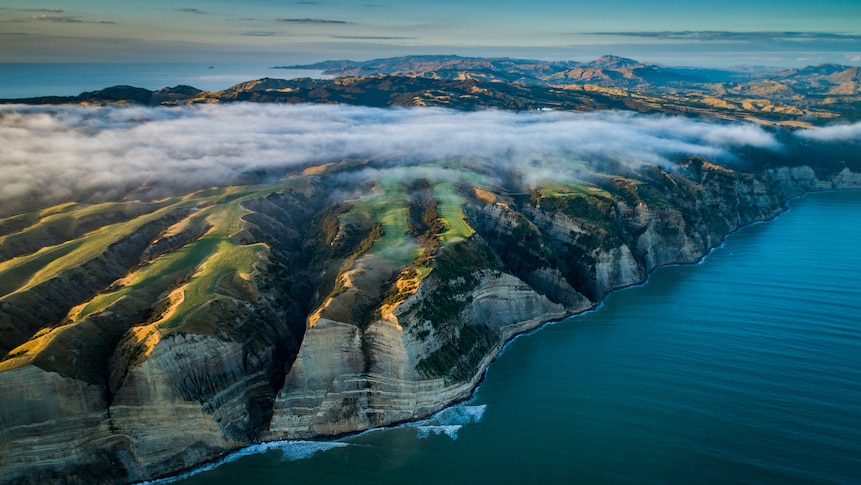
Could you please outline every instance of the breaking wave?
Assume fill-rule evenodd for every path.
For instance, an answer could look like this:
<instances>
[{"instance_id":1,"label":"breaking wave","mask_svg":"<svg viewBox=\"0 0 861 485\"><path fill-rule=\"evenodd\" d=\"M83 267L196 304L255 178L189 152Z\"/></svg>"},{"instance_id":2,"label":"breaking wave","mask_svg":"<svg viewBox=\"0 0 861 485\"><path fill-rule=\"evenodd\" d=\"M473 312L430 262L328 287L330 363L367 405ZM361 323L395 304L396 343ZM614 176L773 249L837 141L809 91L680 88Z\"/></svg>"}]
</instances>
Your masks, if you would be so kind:
<instances>
[{"instance_id":1,"label":"breaking wave","mask_svg":"<svg viewBox=\"0 0 861 485\"><path fill-rule=\"evenodd\" d=\"M284 461L294 461L309 458L319 452L341 447L349 446L349 443L336 441L299 441L285 440L258 444L246 447L217 460L176 476L150 481L140 482L139 485L163 485L180 481L201 473L212 470L224 464L236 461L244 457L273 450L281 450Z\"/></svg>"},{"instance_id":2,"label":"breaking wave","mask_svg":"<svg viewBox=\"0 0 861 485\"><path fill-rule=\"evenodd\" d=\"M457 439L457 433L462 427L462 425L436 425L434 426L416 426L417 434L417 438L424 439L430 436L431 434L436 435L440 435L444 434L453 439Z\"/></svg>"},{"instance_id":3,"label":"breaking wave","mask_svg":"<svg viewBox=\"0 0 861 485\"><path fill-rule=\"evenodd\" d=\"M443 410L439 412L427 419L406 425L404 426L413 427L417 430L417 438L424 439L432 435L446 435L453 439L457 439L459 430L465 425L480 422L486 409L486 405L457 405Z\"/></svg>"}]
</instances>

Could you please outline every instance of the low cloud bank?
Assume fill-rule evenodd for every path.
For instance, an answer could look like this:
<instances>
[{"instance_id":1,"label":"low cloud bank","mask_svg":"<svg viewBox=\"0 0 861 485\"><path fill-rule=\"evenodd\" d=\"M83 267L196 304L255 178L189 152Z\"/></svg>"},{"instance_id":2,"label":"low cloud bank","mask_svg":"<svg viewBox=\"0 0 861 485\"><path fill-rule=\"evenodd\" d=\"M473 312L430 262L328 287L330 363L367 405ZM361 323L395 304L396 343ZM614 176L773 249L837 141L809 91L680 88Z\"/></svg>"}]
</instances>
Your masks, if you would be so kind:
<instances>
[{"instance_id":1,"label":"low cloud bank","mask_svg":"<svg viewBox=\"0 0 861 485\"><path fill-rule=\"evenodd\" d=\"M655 117L616 112L578 114L558 112L520 113L489 111L467 113L436 109L383 109L329 105L301 105L231 104L164 108L134 107L0 107L0 202L16 210L68 199L104 200L119 197L139 187L162 187L165 192L236 183L252 170L280 174L295 167L350 158L378 158L398 167L411 167L461 157L479 160L492 171L517 171L532 181L572 173L600 160L637 167L642 164L667 164L678 153L731 158L733 149L744 146L778 150L780 146L773 135L755 124L719 124L672 117Z\"/></svg>"},{"instance_id":2,"label":"low cloud bank","mask_svg":"<svg viewBox=\"0 0 861 485\"><path fill-rule=\"evenodd\" d=\"M861 142L861 122L851 124L847 124L835 125L826 127L800 130L795 135L806 139L828 142Z\"/></svg>"}]
</instances>

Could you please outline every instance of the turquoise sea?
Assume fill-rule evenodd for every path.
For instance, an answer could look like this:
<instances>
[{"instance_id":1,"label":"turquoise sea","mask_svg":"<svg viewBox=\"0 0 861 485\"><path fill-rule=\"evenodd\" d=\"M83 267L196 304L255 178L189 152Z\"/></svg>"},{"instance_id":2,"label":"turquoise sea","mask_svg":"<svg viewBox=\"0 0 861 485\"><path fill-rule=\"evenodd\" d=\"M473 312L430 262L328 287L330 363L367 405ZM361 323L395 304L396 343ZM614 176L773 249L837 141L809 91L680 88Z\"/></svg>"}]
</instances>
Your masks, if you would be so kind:
<instances>
[{"instance_id":1,"label":"turquoise sea","mask_svg":"<svg viewBox=\"0 0 861 485\"><path fill-rule=\"evenodd\" d=\"M131 85L152 90L184 84L193 86L199 89L213 91L221 90L242 82L266 77L291 79L298 77L320 77L320 71L273 69L269 66L257 64L218 64L166 63L159 64L141 63L0 63L0 99L46 96L72 96L88 91L98 90L117 85Z\"/></svg>"},{"instance_id":2,"label":"turquoise sea","mask_svg":"<svg viewBox=\"0 0 861 485\"><path fill-rule=\"evenodd\" d=\"M811 195L791 202L789 211L773 221L750 226L734 234L700 264L658 269L646 285L616 292L598 310L544 327L514 340L491 367L473 398L420 423L366 433L333 442L270 444L236 453L225 463L182 479L182 483L407 483L430 484L497 483L861 483L861 222L861 192L835 192Z\"/></svg>"}]
</instances>

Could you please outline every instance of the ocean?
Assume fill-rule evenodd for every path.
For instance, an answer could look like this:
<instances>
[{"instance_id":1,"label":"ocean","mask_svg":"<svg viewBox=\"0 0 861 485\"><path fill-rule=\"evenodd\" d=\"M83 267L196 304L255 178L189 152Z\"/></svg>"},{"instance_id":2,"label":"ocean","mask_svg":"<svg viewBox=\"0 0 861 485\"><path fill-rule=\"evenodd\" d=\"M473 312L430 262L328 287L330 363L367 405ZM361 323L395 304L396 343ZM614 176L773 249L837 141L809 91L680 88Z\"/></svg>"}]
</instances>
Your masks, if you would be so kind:
<instances>
[{"instance_id":1,"label":"ocean","mask_svg":"<svg viewBox=\"0 0 861 485\"><path fill-rule=\"evenodd\" d=\"M243 483L430 483L861 483L861 229L857 216L861 203L861 191L813 194L790 202L790 210L773 221L749 226L737 232L699 264L657 269L647 284L613 293L598 310L549 325L513 340L489 370L472 398L422 422L370 432L331 442L284 442L251 447L179 480L182 484Z\"/></svg>"},{"instance_id":2,"label":"ocean","mask_svg":"<svg viewBox=\"0 0 861 485\"><path fill-rule=\"evenodd\" d=\"M46 96L72 96L88 91L98 90L117 85L128 85L154 90L183 84L210 91L222 90L239 83L266 77L289 79L300 77L322 77L320 71L310 70L274 69L270 66L254 64L215 64L171 63L154 64L146 63L135 64L75 63L0 63L0 99Z\"/></svg>"}]
</instances>

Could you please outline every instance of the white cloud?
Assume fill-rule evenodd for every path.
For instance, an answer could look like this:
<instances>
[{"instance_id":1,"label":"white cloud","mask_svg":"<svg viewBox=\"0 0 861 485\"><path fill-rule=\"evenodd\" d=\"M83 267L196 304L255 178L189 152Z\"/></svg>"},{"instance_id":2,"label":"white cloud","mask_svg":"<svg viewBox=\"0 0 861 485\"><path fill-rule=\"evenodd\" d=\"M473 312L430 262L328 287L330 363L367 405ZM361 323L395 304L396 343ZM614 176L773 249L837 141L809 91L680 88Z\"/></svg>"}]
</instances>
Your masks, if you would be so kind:
<instances>
[{"instance_id":1,"label":"white cloud","mask_svg":"<svg viewBox=\"0 0 861 485\"><path fill-rule=\"evenodd\" d=\"M117 197L144 184L163 189L163 194L185 189L237 183L247 171L262 169L279 175L291 167L350 158L372 158L384 160L376 169L394 165L410 167L464 156L483 165L490 176L503 171L517 171L530 182L574 175L608 159L624 165L665 164L676 154L687 153L716 157L730 156L731 149L745 144L769 149L779 146L772 135L753 124L718 124L673 117L655 117L616 112L578 113L517 113L486 111L469 113L435 109L381 109L333 105L228 104L162 108L134 107L40 107L8 106L0 108L0 201L19 210L23 199L42 204L70 197L100 199Z\"/></svg>"},{"instance_id":2,"label":"white cloud","mask_svg":"<svg viewBox=\"0 0 861 485\"><path fill-rule=\"evenodd\" d=\"M850 124L835 125L826 127L807 129L796 132L796 135L804 138L820 141L861 141L861 122Z\"/></svg>"}]
</instances>

